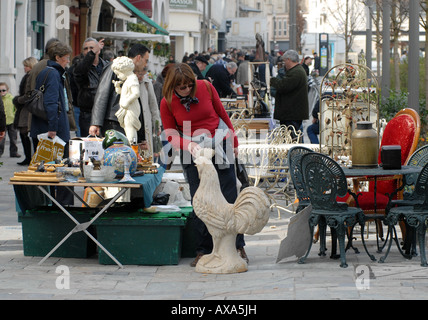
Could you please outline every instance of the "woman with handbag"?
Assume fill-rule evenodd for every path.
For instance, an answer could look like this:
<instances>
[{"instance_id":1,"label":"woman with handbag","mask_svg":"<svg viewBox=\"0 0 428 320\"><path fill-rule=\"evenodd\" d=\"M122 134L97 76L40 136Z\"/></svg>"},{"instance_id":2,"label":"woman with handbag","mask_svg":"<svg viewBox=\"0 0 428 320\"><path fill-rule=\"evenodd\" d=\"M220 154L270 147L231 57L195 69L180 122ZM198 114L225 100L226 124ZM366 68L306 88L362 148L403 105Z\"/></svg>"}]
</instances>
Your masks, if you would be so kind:
<instances>
[{"instance_id":1,"label":"woman with handbag","mask_svg":"<svg viewBox=\"0 0 428 320\"><path fill-rule=\"evenodd\" d=\"M36 58L32 57L29 57L22 61L23 63L25 74L20 83L19 88L19 96L15 96L13 102L17 110L15 117L14 123L16 128L18 128L21 140L23 147L25 158L22 162L17 163L18 165L27 166L31 163L32 152L31 141L28 135L31 123L30 115L28 110L25 106L25 102L26 98L25 91L26 83L29 77L29 73L32 69L34 65L38 62Z\"/></svg>"},{"instance_id":2,"label":"woman with handbag","mask_svg":"<svg viewBox=\"0 0 428 320\"><path fill-rule=\"evenodd\" d=\"M69 150L68 144L70 139L70 126L67 112L69 111L69 101L72 97L68 95L66 85L68 82L66 76L66 68L70 61L71 48L67 45L61 42L55 42L48 50L49 59L46 68L39 73L36 80L36 88L44 86L43 97L43 104L46 112L47 120L45 120L32 114L30 136L33 140L35 150L37 149L38 141L38 135L47 132L50 139L54 139L57 136L67 143L64 147L64 158L68 158ZM56 197L57 201L64 205L73 205L73 194L65 189L58 187Z\"/></svg>"},{"instance_id":3,"label":"woman with handbag","mask_svg":"<svg viewBox=\"0 0 428 320\"><path fill-rule=\"evenodd\" d=\"M205 141L221 141L215 145L216 155L213 162L218 174L221 186L222 194L229 203L234 203L237 197L236 178L233 157L238 155L238 141L232 125L216 90L208 81L196 79L192 69L185 63L175 64L168 72L163 88L164 97L160 106L161 116L167 140L176 149L182 151L180 156L184 174L189 184L192 199L200 184L199 176L191 155L195 156L197 151L201 149L202 142L197 138L203 136ZM192 212L191 218L196 232L196 258L190 265L195 266L200 258L205 254L211 253L213 246L212 239L204 223ZM237 235L236 247L242 258L248 261L244 248L245 244L243 235ZM221 132L226 133L217 140L217 135ZM221 128L227 130L217 130ZM229 148L227 142L230 142Z\"/></svg>"},{"instance_id":4,"label":"woman with handbag","mask_svg":"<svg viewBox=\"0 0 428 320\"><path fill-rule=\"evenodd\" d=\"M40 88L44 82L43 102L47 117L47 121L32 114L32 122L30 135L33 139L35 149L37 146L37 135L48 132L48 136L53 139L55 136L59 136L62 140L68 143L70 139L70 128L67 115L68 109L68 102L71 97L68 97L66 87L65 89L66 68L70 61L71 48L67 45L61 42L56 42L50 48L48 52L49 57L46 68L41 71L37 77L36 82L36 88ZM66 146L63 152L67 152L68 148ZM66 158L68 155L64 155Z\"/></svg>"}]
</instances>

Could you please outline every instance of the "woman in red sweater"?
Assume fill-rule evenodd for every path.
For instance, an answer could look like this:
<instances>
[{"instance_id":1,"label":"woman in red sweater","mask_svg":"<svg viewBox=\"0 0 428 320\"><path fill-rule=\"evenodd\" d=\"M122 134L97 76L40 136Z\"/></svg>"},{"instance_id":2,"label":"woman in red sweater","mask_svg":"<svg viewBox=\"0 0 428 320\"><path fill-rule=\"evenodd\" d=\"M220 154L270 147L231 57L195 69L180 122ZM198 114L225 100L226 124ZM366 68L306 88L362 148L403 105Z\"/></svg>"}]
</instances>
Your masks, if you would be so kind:
<instances>
[{"instance_id":1,"label":"woman in red sweater","mask_svg":"<svg viewBox=\"0 0 428 320\"><path fill-rule=\"evenodd\" d=\"M236 178L234 164L234 158L238 153L238 141L231 122L215 89L210 83L204 80L197 80L191 68L186 63L176 64L169 70L164 83L163 92L164 97L161 103L160 109L161 117L165 132L168 141L175 149L180 150L180 157L184 173L189 185L192 199L198 188L199 184L199 176L191 155L196 155L197 151L209 144L217 151L213 162L218 174L223 195L229 203L234 203L237 197ZM203 222L192 212L191 218L196 232L196 259L190 264L194 267L202 255L211 253L213 245L211 236ZM238 235L236 245L241 257L248 261L244 248L245 244L243 235Z\"/></svg>"}]
</instances>

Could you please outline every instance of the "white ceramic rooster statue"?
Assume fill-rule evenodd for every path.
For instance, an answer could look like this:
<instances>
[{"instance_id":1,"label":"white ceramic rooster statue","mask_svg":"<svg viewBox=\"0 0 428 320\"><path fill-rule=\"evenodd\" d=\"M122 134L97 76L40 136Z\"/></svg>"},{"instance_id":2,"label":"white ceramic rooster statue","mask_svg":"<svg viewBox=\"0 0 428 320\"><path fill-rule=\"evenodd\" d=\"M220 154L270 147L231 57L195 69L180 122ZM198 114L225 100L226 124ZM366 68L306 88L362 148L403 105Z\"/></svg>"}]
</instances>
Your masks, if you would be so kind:
<instances>
[{"instance_id":1,"label":"white ceramic rooster statue","mask_svg":"<svg viewBox=\"0 0 428 320\"><path fill-rule=\"evenodd\" d=\"M193 207L196 214L205 224L213 239L213 250L211 254L202 256L198 262L195 271L203 273L220 273L224 274L244 272L248 270L247 263L241 258L237 252L235 243L237 234L246 234L253 235L261 231L268 221L270 213L270 203L269 199L263 191L256 187L248 187L241 191L234 204L229 204L222 194L217 172L211 160L214 155L214 149L201 149L195 160L199 175L200 180L200 184L193 198Z\"/></svg>"}]
</instances>

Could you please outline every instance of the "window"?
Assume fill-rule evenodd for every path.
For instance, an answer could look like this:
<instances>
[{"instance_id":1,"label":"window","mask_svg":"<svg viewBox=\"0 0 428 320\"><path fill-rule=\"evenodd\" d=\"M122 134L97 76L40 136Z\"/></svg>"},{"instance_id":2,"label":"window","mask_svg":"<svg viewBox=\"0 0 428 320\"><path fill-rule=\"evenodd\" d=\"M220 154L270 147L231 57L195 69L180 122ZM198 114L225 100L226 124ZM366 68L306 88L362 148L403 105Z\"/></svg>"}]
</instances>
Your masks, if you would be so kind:
<instances>
[{"instance_id":1,"label":"window","mask_svg":"<svg viewBox=\"0 0 428 320\"><path fill-rule=\"evenodd\" d=\"M274 28L273 32L276 38L277 34L277 23L276 19L274 19L273 30Z\"/></svg>"},{"instance_id":2,"label":"window","mask_svg":"<svg viewBox=\"0 0 428 320\"><path fill-rule=\"evenodd\" d=\"M239 22L233 22L233 25L232 34L237 35L239 34Z\"/></svg>"},{"instance_id":3,"label":"window","mask_svg":"<svg viewBox=\"0 0 428 320\"><path fill-rule=\"evenodd\" d=\"M278 20L278 30L277 28L278 32L278 36L281 36L282 22L281 20Z\"/></svg>"},{"instance_id":4,"label":"window","mask_svg":"<svg viewBox=\"0 0 428 320\"><path fill-rule=\"evenodd\" d=\"M287 34L287 24L285 18L283 21L283 35L286 36Z\"/></svg>"},{"instance_id":5,"label":"window","mask_svg":"<svg viewBox=\"0 0 428 320\"><path fill-rule=\"evenodd\" d=\"M254 25L255 29L255 33L260 33L261 31L261 27L260 22L255 22L255 27Z\"/></svg>"}]
</instances>

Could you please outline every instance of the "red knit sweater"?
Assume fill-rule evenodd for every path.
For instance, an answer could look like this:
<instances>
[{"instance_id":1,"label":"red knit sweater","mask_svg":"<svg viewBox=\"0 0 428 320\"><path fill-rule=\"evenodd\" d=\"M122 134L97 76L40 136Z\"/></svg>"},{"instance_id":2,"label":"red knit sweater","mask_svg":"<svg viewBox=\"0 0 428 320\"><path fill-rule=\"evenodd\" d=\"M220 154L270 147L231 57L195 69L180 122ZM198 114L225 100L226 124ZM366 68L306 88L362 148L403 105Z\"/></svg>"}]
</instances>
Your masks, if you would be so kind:
<instances>
[{"instance_id":1,"label":"red knit sweater","mask_svg":"<svg viewBox=\"0 0 428 320\"><path fill-rule=\"evenodd\" d=\"M169 109L168 103L164 97L161 103L160 110L162 122L168 141L172 144L174 148L179 149L188 150L188 146L191 141L181 138L178 133L177 129L186 135L190 136L199 135L204 132L209 132L209 138L214 135L219 123L219 117L223 120L230 129L234 132L232 124L226 112L217 92L214 87L210 84L212 93L212 102L211 95L205 83L201 80L197 80L197 89L195 97L199 100L199 104L191 104L189 113L180 102L180 99L173 93L171 104ZM236 135L234 135L234 148L238 148L238 140Z\"/></svg>"}]
</instances>

